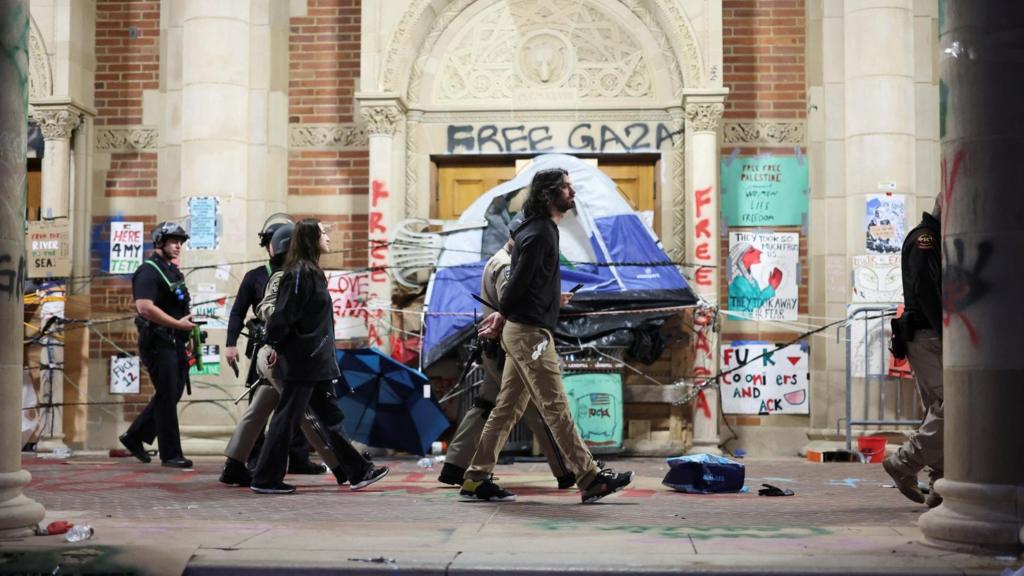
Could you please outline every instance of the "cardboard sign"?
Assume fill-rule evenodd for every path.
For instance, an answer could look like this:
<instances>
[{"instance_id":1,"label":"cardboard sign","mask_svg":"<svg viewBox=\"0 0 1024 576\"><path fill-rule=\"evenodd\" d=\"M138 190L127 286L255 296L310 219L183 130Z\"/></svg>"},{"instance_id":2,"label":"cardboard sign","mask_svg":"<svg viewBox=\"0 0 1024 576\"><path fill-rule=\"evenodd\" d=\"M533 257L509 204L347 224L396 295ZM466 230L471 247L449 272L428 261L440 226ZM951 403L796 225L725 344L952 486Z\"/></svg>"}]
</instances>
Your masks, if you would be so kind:
<instances>
[{"instance_id":1,"label":"cardboard sign","mask_svg":"<svg viewBox=\"0 0 1024 576\"><path fill-rule=\"evenodd\" d=\"M801 344L794 344L773 352L777 345L769 342L745 342L737 341L723 345L721 357L721 368L723 375L720 388L723 412L730 414L809 414L809 387L808 348Z\"/></svg>"},{"instance_id":2,"label":"cardboard sign","mask_svg":"<svg viewBox=\"0 0 1024 576\"><path fill-rule=\"evenodd\" d=\"M217 249L219 242L217 227L217 223L219 211L219 199L215 197L190 197L188 201L189 219L189 230L190 238L186 245L190 250L212 250Z\"/></svg>"},{"instance_id":3,"label":"cardboard sign","mask_svg":"<svg viewBox=\"0 0 1024 576\"><path fill-rule=\"evenodd\" d=\"M229 311L226 294L196 290L191 296L192 313L195 320L202 320L206 322L205 329L226 329L229 318Z\"/></svg>"},{"instance_id":4,"label":"cardboard sign","mask_svg":"<svg viewBox=\"0 0 1024 576\"><path fill-rule=\"evenodd\" d=\"M369 272L326 271L329 292L332 300L334 320L335 340L345 340L368 337L367 323L368 319L367 306L369 287Z\"/></svg>"},{"instance_id":5,"label":"cardboard sign","mask_svg":"<svg viewBox=\"0 0 1024 576\"><path fill-rule=\"evenodd\" d=\"M591 449L621 449L623 437L623 399L621 374L603 373L581 373L564 376L563 382L575 424L582 438Z\"/></svg>"},{"instance_id":6,"label":"cardboard sign","mask_svg":"<svg viewBox=\"0 0 1024 576\"><path fill-rule=\"evenodd\" d=\"M138 394L140 391L140 368L139 357L135 356L125 357L111 356L110 369L110 394Z\"/></svg>"},{"instance_id":7,"label":"cardboard sign","mask_svg":"<svg viewBox=\"0 0 1024 576\"><path fill-rule=\"evenodd\" d=\"M798 297L799 233L751 232L729 232L728 310L739 312L746 318L754 320L796 320L798 316ZM773 287L773 276L779 281L778 285Z\"/></svg>"},{"instance_id":8,"label":"cardboard sign","mask_svg":"<svg viewBox=\"0 0 1024 576\"><path fill-rule=\"evenodd\" d=\"M142 222L128 222L119 221L111 223L109 261L109 272L113 274L131 274L142 264L144 253L144 231Z\"/></svg>"},{"instance_id":9,"label":"cardboard sign","mask_svg":"<svg viewBox=\"0 0 1024 576\"><path fill-rule=\"evenodd\" d=\"M802 225L808 210L809 187L808 182L808 164L804 156L764 156L751 157L725 157L721 163L721 200L725 227Z\"/></svg>"},{"instance_id":10,"label":"cardboard sign","mask_svg":"<svg viewBox=\"0 0 1024 576\"><path fill-rule=\"evenodd\" d=\"M189 373L195 375L218 375L221 373L220 354L220 349L219 345L210 345L204 344L201 348L201 355L203 363L203 369L199 370L196 365L190 366Z\"/></svg>"},{"instance_id":11,"label":"cardboard sign","mask_svg":"<svg viewBox=\"0 0 1024 576\"><path fill-rule=\"evenodd\" d=\"M28 278L66 277L71 274L71 265L69 239L69 221L65 218L49 221L45 220L28 222L26 241Z\"/></svg>"},{"instance_id":12,"label":"cardboard sign","mask_svg":"<svg viewBox=\"0 0 1024 576\"><path fill-rule=\"evenodd\" d=\"M886 303L903 301L903 293L901 263L901 257L898 253L891 255L859 255L853 257L853 283L852 298L853 302L877 302Z\"/></svg>"}]
</instances>

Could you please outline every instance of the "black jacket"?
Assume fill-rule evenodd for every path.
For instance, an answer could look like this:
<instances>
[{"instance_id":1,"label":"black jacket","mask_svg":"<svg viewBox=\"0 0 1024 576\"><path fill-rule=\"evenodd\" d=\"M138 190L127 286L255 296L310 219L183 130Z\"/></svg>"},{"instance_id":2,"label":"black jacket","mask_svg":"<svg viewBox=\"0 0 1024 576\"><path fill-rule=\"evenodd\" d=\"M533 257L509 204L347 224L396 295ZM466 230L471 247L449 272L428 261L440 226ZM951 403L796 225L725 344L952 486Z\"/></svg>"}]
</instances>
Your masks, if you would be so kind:
<instances>
[{"instance_id":1,"label":"black jacket","mask_svg":"<svg viewBox=\"0 0 1024 576\"><path fill-rule=\"evenodd\" d=\"M278 371L285 380L294 381L318 382L338 378L340 373L335 356L333 308L324 273L304 263L285 271L280 284L274 311L267 324L267 340L278 353Z\"/></svg>"},{"instance_id":2,"label":"black jacket","mask_svg":"<svg viewBox=\"0 0 1024 576\"><path fill-rule=\"evenodd\" d=\"M940 223L931 214L924 212L921 223L909 233L903 243L901 261L905 308L906 324L909 334L905 335L907 340L913 340L913 331L920 329L933 329L941 339L942 325L942 280Z\"/></svg>"},{"instance_id":3,"label":"black jacket","mask_svg":"<svg viewBox=\"0 0 1024 576\"><path fill-rule=\"evenodd\" d=\"M500 304L502 315L507 319L514 322L541 327L554 331L559 316L560 304L559 231L553 220L548 217L533 217L528 219L512 233L514 244L508 282L503 293Z\"/></svg>"},{"instance_id":4,"label":"black jacket","mask_svg":"<svg viewBox=\"0 0 1024 576\"><path fill-rule=\"evenodd\" d=\"M226 346L231 347L236 346L246 316L251 308L255 313L255 306L262 300L270 272L270 264L265 264L247 271L240 285L230 313L227 329Z\"/></svg>"}]
</instances>

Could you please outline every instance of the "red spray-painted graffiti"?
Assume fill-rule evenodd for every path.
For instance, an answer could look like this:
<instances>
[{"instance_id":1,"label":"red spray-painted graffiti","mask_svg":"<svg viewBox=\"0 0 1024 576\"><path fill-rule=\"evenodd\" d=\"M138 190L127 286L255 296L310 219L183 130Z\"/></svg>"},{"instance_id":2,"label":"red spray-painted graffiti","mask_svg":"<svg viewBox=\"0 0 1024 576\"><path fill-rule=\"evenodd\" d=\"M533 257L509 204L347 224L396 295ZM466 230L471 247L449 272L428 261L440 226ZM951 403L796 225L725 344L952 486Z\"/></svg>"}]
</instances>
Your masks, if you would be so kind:
<instances>
[{"instance_id":1,"label":"red spray-painted graffiti","mask_svg":"<svg viewBox=\"0 0 1024 576\"><path fill-rule=\"evenodd\" d=\"M368 232L370 251L369 263L370 269L370 291L369 296L371 300L379 303L388 294L387 285L389 281L387 274L388 228L383 210L383 201L389 197L389 193L385 183L379 180L373 180L371 184L371 191ZM371 345L381 347L384 343L384 331L381 327L385 312L381 309L367 311L367 336Z\"/></svg>"},{"instance_id":2,"label":"red spray-painted graffiti","mask_svg":"<svg viewBox=\"0 0 1024 576\"><path fill-rule=\"evenodd\" d=\"M713 240L711 229L710 212L708 208L712 203L711 187L695 190L695 213L696 217L695 234L696 243L695 250L695 260L700 266L694 274L694 281L697 286L709 288L713 287L714 261L714 256L711 244Z\"/></svg>"}]
</instances>

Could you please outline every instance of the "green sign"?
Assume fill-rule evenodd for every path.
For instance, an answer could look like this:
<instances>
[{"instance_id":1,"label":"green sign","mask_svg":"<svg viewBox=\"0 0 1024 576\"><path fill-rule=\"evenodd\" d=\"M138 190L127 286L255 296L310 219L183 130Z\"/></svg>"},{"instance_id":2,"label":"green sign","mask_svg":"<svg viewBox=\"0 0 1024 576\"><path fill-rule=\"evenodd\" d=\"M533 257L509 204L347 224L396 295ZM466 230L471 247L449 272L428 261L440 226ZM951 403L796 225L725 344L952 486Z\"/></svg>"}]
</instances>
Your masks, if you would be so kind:
<instances>
[{"instance_id":1,"label":"green sign","mask_svg":"<svg viewBox=\"0 0 1024 576\"><path fill-rule=\"evenodd\" d=\"M619 451L623 440L623 415L622 382L621 375L604 373L578 373L564 376L563 381L573 418L582 438L594 453Z\"/></svg>"},{"instance_id":2,"label":"green sign","mask_svg":"<svg viewBox=\"0 0 1024 576\"><path fill-rule=\"evenodd\" d=\"M751 157L725 157L721 163L721 200L724 223L727 227L760 227L802 225L808 210L809 189L807 160L805 156L764 156Z\"/></svg>"},{"instance_id":3,"label":"green sign","mask_svg":"<svg viewBox=\"0 0 1024 576\"><path fill-rule=\"evenodd\" d=\"M196 365L190 366L189 373L193 375L220 375L221 371L219 345L209 345L203 344L201 350L201 354L203 362L203 368L201 371Z\"/></svg>"}]
</instances>

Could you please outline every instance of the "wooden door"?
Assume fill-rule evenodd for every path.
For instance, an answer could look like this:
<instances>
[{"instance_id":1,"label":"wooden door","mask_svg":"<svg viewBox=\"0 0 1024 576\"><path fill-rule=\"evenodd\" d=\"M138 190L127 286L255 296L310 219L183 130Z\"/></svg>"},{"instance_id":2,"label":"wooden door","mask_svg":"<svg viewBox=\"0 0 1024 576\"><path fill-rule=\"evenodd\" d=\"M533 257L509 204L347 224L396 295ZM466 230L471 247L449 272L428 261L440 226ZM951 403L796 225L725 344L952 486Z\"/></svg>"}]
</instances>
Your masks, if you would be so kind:
<instances>
[{"instance_id":1,"label":"wooden door","mask_svg":"<svg viewBox=\"0 0 1024 576\"><path fill-rule=\"evenodd\" d=\"M438 171L438 189L436 193L436 217L443 220L457 220L466 208L482 195L498 185L514 178L516 174L514 160L507 163L500 164L457 166L439 166Z\"/></svg>"}]
</instances>

